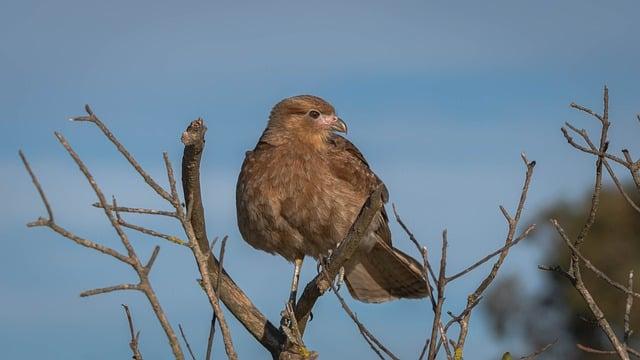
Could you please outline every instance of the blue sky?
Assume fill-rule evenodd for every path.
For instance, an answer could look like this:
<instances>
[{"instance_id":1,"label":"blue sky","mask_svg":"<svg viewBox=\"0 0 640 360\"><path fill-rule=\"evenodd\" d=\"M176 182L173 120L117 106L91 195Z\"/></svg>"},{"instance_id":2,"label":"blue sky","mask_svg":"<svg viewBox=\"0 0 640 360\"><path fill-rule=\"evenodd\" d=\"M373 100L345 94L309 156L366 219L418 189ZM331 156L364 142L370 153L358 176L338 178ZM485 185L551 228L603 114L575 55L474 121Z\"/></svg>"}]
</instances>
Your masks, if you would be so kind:
<instances>
[{"instance_id":1,"label":"blue sky","mask_svg":"<svg viewBox=\"0 0 640 360\"><path fill-rule=\"evenodd\" d=\"M82 156L107 194L115 194L123 205L166 207L147 189L94 127L65 120L80 113L88 102L150 172L164 182L160 152L168 150L175 165L181 158L179 135L190 120L202 115L210 128L202 173L209 234L229 234L227 265L229 272L271 319L276 320L286 297L291 265L278 258L253 250L241 240L235 221L234 186L244 152L252 147L263 129L271 106L283 97L309 92L331 101L349 125L349 138L359 147L390 190L391 197L416 235L436 253L442 228L449 228L451 273L499 246L507 230L497 205L514 209L524 172L519 155L522 150L538 162L525 221L552 200L574 198L584 193L591 182L592 160L568 148L558 129L566 120L595 131L597 123L568 108L571 100L600 109L602 85L608 84L611 91L611 149L634 148L640 128L633 115L640 111L640 51L636 1L491 1L320 2L142 1L3 1L0 5L0 195L5 203L0 220L4 242L0 258L0 345L7 358L113 359L128 356L126 324L119 304L128 303L141 330L141 350L147 358L162 359L171 357L160 328L141 294L117 293L86 299L77 297L82 290L135 280L134 274L122 265L41 229L27 229L23 224L45 213L17 157L18 148L25 150L49 195L60 224L98 242L120 246L100 211L88 207L96 198L51 133L60 130ZM202 354L211 310L195 283L197 273L187 250L160 242L162 249L151 279L173 325L183 324L198 354ZM416 357L432 319L426 302L400 301L382 305L352 304L363 321L402 358ZM331 295L321 298L308 332L307 344L327 358L371 358L372 354ZM473 316L466 355L487 360L501 351L526 352L518 343L493 340L481 311ZM502 273L519 272L533 288L545 275L536 270L539 253L524 243L513 250ZM489 270L485 267L449 289L447 310L459 311L472 287ZM229 321L241 358L264 358L265 354L233 319ZM179 234L177 224L130 216L131 221ZM131 235L141 254L149 254L157 240ZM396 245L411 252L412 248L397 226L392 226ZM303 277L310 279L315 267L308 261ZM222 356L222 345L216 343L215 357Z\"/></svg>"}]
</instances>

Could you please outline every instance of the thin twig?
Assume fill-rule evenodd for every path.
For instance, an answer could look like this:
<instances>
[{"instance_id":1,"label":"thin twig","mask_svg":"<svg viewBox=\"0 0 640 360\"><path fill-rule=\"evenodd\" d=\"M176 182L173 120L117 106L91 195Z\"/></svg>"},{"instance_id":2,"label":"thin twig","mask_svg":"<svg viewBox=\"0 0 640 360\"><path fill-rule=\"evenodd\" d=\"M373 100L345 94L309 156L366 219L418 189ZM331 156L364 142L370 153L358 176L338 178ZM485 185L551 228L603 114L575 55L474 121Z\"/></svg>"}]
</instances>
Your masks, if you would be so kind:
<instances>
[{"instance_id":1,"label":"thin twig","mask_svg":"<svg viewBox=\"0 0 640 360\"><path fill-rule=\"evenodd\" d=\"M577 109L586 113L596 118L601 121L603 121L603 117L601 115L597 114L590 109L572 102L570 105L570 107Z\"/></svg>"},{"instance_id":2,"label":"thin twig","mask_svg":"<svg viewBox=\"0 0 640 360\"><path fill-rule=\"evenodd\" d=\"M418 251L423 257L424 266L428 269L430 276L434 283L437 283L437 278L425 254L426 248L420 245L417 239L400 217L395 204L392 204L392 209L394 213L396 220L408 236L412 243L414 244Z\"/></svg>"},{"instance_id":3,"label":"thin twig","mask_svg":"<svg viewBox=\"0 0 640 360\"><path fill-rule=\"evenodd\" d=\"M563 135L569 144L573 147L583 152L597 156L600 156L606 158L626 167L628 167L628 163L624 160L614 155L608 153L604 153L598 150L595 146L595 144L593 148L588 148L577 143L575 141L569 134L566 128L562 127L561 131ZM568 122L564 124L570 129L579 135L584 139L588 138L588 135L585 129L579 129ZM591 142L590 138L587 142ZM588 145L592 145L592 143Z\"/></svg>"},{"instance_id":4,"label":"thin twig","mask_svg":"<svg viewBox=\"0 0 640 360\"><path fill-rule=\"evenodd\" d=\"M183 340L184 341L192 360L196 360L196 358L193 352L189 343L182 327L180 323L178 326Z\"/></svg>"},{"instance_id":5,"label":"thin twig","mask_svg":"<svg viewBox=\"0 0 640 360\"><path fill-rule=\"evenodd\" d=\"M577 256L595 275L608 283L615 288L623 292L628 295L638 298L640 298L640 293L633 292L633 291L621 284L613 280L601 270L591 263L591 261L587 258L581 252L572 242L562 227L556 219L551 219L551 222L554 227L571 252Z\"/></svg>"},{"instance_id":6,"label":"thin twig","mask_svg":"<svg viewBox=\"0 0 640 360\"><path fill-rule=\"evenodd\" d=\"M624 320L624 330L623 343L626 348L628 348L628 342L631 335L633 331L630 326L631 316L631 311L633 303L633 296L629 293L627 295L625 307ZM632 293L633 289L633 279L634 273L632 269L629 273L628 284L628 288Z\"/></svg>"},{"instance_id":7,"label":"thin twig","mask_svg":"<svg viewBox=\"0 0 640 360\"><path fill-rule=\"evenodd\" d=\"M525 203L536 163L535 161L529 161L523 152L521 156L526 168L525 178L519 201L516 210L515 216L511 217L503 207L500 208L508 224L508 233L506 237L503 249L500 253L489 274L483 280L473 293L467 297L467 305L461 317L457 322L460 326L460 330L456 348L456 356L462 355L466 339L468 333L470 317L472 313L470 309L478 303L482 295L489 285L493 282L509 251L510 245L514 240L515 233L518 226Z\"/></svg>"},{"instance_id":8,"label":"thin twig","mask_svg":"<svg viewBox=\"0 0 640 360\"><path fill-rule=\"evenodd\" d=\"M177 216L176 212L159 210L144 208L139 208L127 207L119 206L115 208L107 203L107 209L114 211L125 213L134 213L152 215L157 215L171 217L176 218ZM93 203L92 206L98 208L104 208L100 203Z\"/></svg>"},{"instance_id":9,"label":"thin twig","mask_svg":"<svg viewBox=\"0 0 640 360\"><path fill-rule=\"evenodd\" d=\"M146 265L144 266L147 273L150 271L159 253L160 249L160 247L159 246L155 246L153 251Z\"/></svg>"},{"instance_id":10,"label":"thin twig","mask_svg":"<svg viewBox=\"0 0 640 360\"><path fill-rule=\"evenodd\" d=\"M153 179L140 165L136 160L114 135L94 113L89 105L85 105L85 110L89 116L81 116L72 118L71 120L81 122L90 122L96 125L111 142L115 145L117 149L140 175L149 186L159 195L170 203L172 199L169 193L168 193L159 185Z\"/></svg>"},{"instance_id":11,"label":"thin twig","mask_svg":"<svg viewBox=\"0 0 640 360\"><path fill-rule=\"evenodd\" d=\"M394 203L392 207L396 220L401 226L407 234L412 242L420 253L423 259L422 268L423 277L424 277L427 288L427 296L431 304L432 311L435 315L437 305L433 295L433 286L430 284L432 279L435 287L438 281L428 259L428 251L426 246L421 246L417 239L400 217L400 216ZM420 358L423 356L426 351L426 347L429 340L427 339Z\"/></svg>"},{"instance_id":12,"label":"thin twig","mask_svg":"<svg viewBox=\"0 0 640 360\"><path fill-rule=\"evenodd\" d=\"M579 343L575 345L579 349L585 352L596 354L605 355L616 355L617 353L616 351L612 350L604 350L596 349ZM640 358L640 351L630 348L628 348L628 352L638 358Z\"/></svg>"},{"instance_id":13,"label":"thin twig","mask_svg":"<svg viewBox=\"0 0 640 360\"><path fill-rule=\"evenodd\" d=\"M163 152L163 158L168 177L168 181L169 181L172 200L174 207L180 217L182 211L182 207L180 203L180 199L177 190L176 182L175 177L171 163L167 152Z\"/></svg>"},{"instance_id":14,"label":"thin twig","mask_svg":"<svg viewBox=\"0 0 640 360\"><path fill-rule=\"evenodd\" d=\"M126 235L118 223L117 219L108 207L107 201L97 183L80 158L61 134L55 133L56 137L76 163L82 173L90 184L99 200L105 214L127 251L126 256L110 248L80 237L55 224L51 219L42 219L29 223L28 226L47 226L55 232L81 245L98 251L111 256L131 266L137 272L140 281L137 285L125 284L104 288L86 291L81 295L88 296L119 290L139 290L145 294L153 309L169 341L169 344L176 359L183 360L183 355L176 337L148 279L148 271L141 263ZM23 154L20 155L39 192L44 203L48 204L47 199L36 177ZM117 207L114 199L114 207ZM47 207L50 212L51 207Z\"/></svg>"},{"instance_id":15,"label":"thin twig","mask_svg":"<svg viewBox=\"0 0 640 360\"><path fill-rule=\"evenodd\" d=\"M133 264L133 260L129 257L109 247L99 244L87 239L80 237L58 225L42 219L42 222L38 221L29 223L28 227L39 226L45 226L62 236L69 239L82 246L96 250L104 254L111 256L124 263L131 265Z\"/></svg>"},{"instance_id":16,"label":"thin twig","mask_svg":"<svg viewBox=\"0 0 640 360\"><path fill-rule=\"evenodd\" d=\"M628 203L638 212L640 212L640 208L627 193L607 160L612 160L628 168L633 172L633 164L629 157L626 161L610 154L600 152L595 146L589 137L588 133L583 129L578 129L568 123L565 124L573 131L582 137L589 147L588 149L576 143L568 133L565 128L561 129L564 136L568 142L570 144L575 148L587 153L602 157L603 163L608 173L616 186L618 190ZM625 155L629 153L622 150Z\"/></svg>"},{"instance_id":17,"label":"thin twig","mask_svg":"<svg viewBox=\"0 0 640 360\"><path fill-rule=\"evenodd\" d=\"M126 315L130 331L131 340L129 345L131 349L133 354L132 358L135 360L144 360L140 352L138 347L138 343L140 332L135 332L134 326L131 314L129 308L126 304L122 304L123 309L124 308Z\"/></svg>"},{"instance_id":18,"label":"thin twig","mask_svg":"<svg viewBox=\"0 0 640 360\"><path fill-rule=\"evenodd\" d=\"M214 312L211 319L210 328L207 343L206 353L205 360L210 360L213 346L213 341L215 333L215 312Z\"/></svg>"},{"instance_id":19,"label":"thin twig","mask_svg":"<svg viewBox=\"0 0 640 360\"><path fill-rule=\"evenodd\" d=\"M120 284L118 285L93 289L81 292L79 297L87 297L107 293L115 291L128 290L136 290L140 291L141 289L138 284Z\"/></svg>"},{"instance_id":20,"label":"thin twig","mask_svg":"<svg viewBox=\"0 0 640 360\"><path fill-rule=\"evenodd\" d=\"M54 222L53 212L46 196L37 178L31 168L22 150L19 150L19 155L27 171L30 176L33 183L37 190L46 209L48 216L48 222Z\"/></svg>"},{"instance_id":21,"label":"thin twig","mask_svg":"<svg viewBox=\"0 0 640 360\"><path fill-rule=\"evenodd\" d=\"M429 342L429 346L428 359L431 360L437 356L438 343L437 339L440 338L447 354L448 359L452 358L449 347L449 344L443 327L441 318L446 282L447 246L448 248L447 231L446 228L442 233L442 242L440 264L438 275L437 288L437 298L436 307L432 324L431 334Z\"/></svg>"},{"instance_id":22,"label":"thin twig","mask_svg":"<svg viewBox=\"0 0 640 360\"><path fill-rule=\"evenodd\" d=\"M602 182L602 171L603 159L605 156L608 146L607 137L608 129L610 124L608 120L608 90L605 85L603 98L604 100L604 116L596 116L602 124L601 130L599 152L598 158L595 165L596 170L594 189L592 196L591 207L587 219L574 244L579 249L582 244L589 233L592 226L595 220L599 205ZM577 106L571 106L584 111L583 107ZM577 260L575 254L572 258L572 263ZM586 112L593 115L593 112L585 111ZM573 265L570 270L570 272L574 270Z\"/></svg>"},{"instance_id":23,"label":"thin twig","mask_svg":"<svg viewBox=\"0 0 640 360\"><path fill-rule=\"evenodd\" d=\"M356 315L350 308L342 296L341 296L333 283L333 281L329 280L330 286L333 292L336 296L342 307L348 315L356 325L358 329L361 334L365 339L372 349L380 359L385 359L380 352L381 351L388 355L392 359L400 359L388 349L367 329L365 325L360 322Z\"/></svg>"},{"instance_id":24,"label":"thin twig","mask_svg":"<svg viewBox=\"0 0 640 360\"><path fill-rule=\"evenodd\" d=\"M535 229L535 224L531 224L527 229L511 243L506 245L495 251L489 254L475 263L463 270L451 276L447 277L447 282L453 281L465 275L476 268L483 264L495 256L499 254L505 250L505 248L510 248L517 244L528 236L530 232Z\"/></svg>"},{"instance_id":25,"label":"thin twig","mask_svg":"<svg viewBox=\"0 0 640 360\"><path fill-rule=\"evenodd\" d=\"M532 360L548 350L559 341L557 339L552 342L546 345L540 349L528 355L520 357L520 360Z\"/></svg>"},{"instance_id":26,"label":"thin twig","mask_svg":"<svg viewBox=\"0 0 640 360\"><path fill-rule=\"evenodd\" d=\"M219 294L220 283L222 275L222 271L223 267L226 244L228 236L224 235L221 245L219 257L219 264L215 292ZM210 359L212 349L213 341L215 333L216 314L214 310L212 316L209 334L207 344L206 356L205 359L208 360ZM210 251L210 255L214 254L213 253L213 245ZM217 236L212 243L212 244L216 244Z\"/></svg>"},{"instance_id":27,"label":"thin twig","mask_svg":"<svg viewBox=\"0 0 640 360\"><path fill-rule=\"evenodd\" d=\"M627 299L628 311L630 311L633 294L632 288L627 288L615 282L594 266L579 251L581 245L589 233L592 226L594 224L599 205L602 182L602 168L604 164L619 190L628 202L636 209L635 203L626 194L606 160L611 159L629 168L635 181L637 176L633 169L635 165L630 157L628 151L622 150L626 161L607 154L608 145L607 136L610 125L609 118L609 103L608 90L605 85L603 97L603 115L599 115L584 107L573 104L571 106L595 117L601 122L600 141L597 151L585 130L579 130L569 124L567 126L582 137L588 145L589 149L576 144L563 128L563 134L570 144L580 150L597 155L595 181L590 210L582 230L573 244L557 221L551 220L554 226L571 251L571 260L568 278L587 304L597 321L598 325L608 338L617 355L623 359L629 359L629 350L626 343L628 327L625 323L625 340L621 343L583 281L579 260L583 261L597 276L603 279L613 286L627 293ZM625 311L625 321L627 315Z\"/></svg>"},{"instance_id":28,"label":"thin twig","mask_svg":"<svg viewBox=\"0 0 640 360\"><path fill-rule=\"evenodd\" d=\"M155 237L161 238L169 241L175 244L180 245L186 246L188 243L176 236L164 234L151 229L129 223L122 219L119 219L118 221L120 225L127 228Z\"/></svg>"},{"instance_id":29,"label":"thin twig","mask_svg":"<svg viewBox=\"0 0 640 360\"><path fill-rule=\"evenodd\" d=\"M164 330L175 357L182 360L184 357L177 338L161 306L153 289L150 284L147 273L144 267L140 262L135 251L129 241L127 236L120 226L116 218L111 211L107 209L107 203L106 199L98 185L86 166L61 133L54 133L59 141L73 159L92 187L107 217L127 251L132 266L140 278L140 282L139 286L141 290L147 297L154 311ZM114 197L112 206L118 208Z\"/></svg>"},{"instance_id":30,"label":"thin twig","mask_svg":"<svg viewBox=\"0 0 640 360\"><path fill-rule=\"evenodd\" d=\"M617 337L603 313L583 281L579 261L585 259L580 256L578 251L588 235L594 223L599 206L602 183L602 168L608 147L607 135L610 124L608 117L608 90L605 85L603 99L603 115L599 115L584 107L572 103L571 107L575 108L595 117L601 122L600 142L597 153L598 157L595 164L595 180L590 209L585 223L576 239L571 245L571 259L569 269L568 277L575 288L588 306L597 321L598 325L608 338L617 354L623 360L629 359L629 353ZM584 134L584 138L592 149L596 146L589 139L584 130L580 131L571 126L570 128L580 134ZM552 222L563 239L566 243L568 238L558 223L552 220ZM563 130L565 137L569 140L565 130Z\"/></svg>"}]
</instances>

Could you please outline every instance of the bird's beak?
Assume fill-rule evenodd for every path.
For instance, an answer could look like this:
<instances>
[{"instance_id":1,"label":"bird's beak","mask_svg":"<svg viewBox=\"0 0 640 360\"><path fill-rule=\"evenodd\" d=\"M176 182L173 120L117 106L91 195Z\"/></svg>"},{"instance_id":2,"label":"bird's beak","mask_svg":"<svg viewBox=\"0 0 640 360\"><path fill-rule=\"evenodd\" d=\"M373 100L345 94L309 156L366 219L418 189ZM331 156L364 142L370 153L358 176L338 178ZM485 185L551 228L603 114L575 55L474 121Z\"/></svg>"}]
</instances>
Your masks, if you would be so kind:
<instances>
[{"instance_id":1,"label":"bird's beak","mask_svg":"<svg viewBox=\"0 0 640 360\"><path fill-rule=\"evenodd\" d=\"M338 132L347 133L348 128L347 127L346 123L340 118L339 117L335 117L335 120L331 127L331 129Z\"/></svg>"}]
</instances>

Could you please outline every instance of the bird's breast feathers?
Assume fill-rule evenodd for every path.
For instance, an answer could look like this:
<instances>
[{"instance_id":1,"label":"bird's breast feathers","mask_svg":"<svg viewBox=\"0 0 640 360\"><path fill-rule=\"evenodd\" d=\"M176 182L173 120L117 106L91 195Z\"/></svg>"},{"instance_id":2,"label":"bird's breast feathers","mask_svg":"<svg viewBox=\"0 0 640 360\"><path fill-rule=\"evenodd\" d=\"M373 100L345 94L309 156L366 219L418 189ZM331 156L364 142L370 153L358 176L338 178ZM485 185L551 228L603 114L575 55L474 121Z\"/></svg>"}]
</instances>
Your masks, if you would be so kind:
<instances>
[{"instance_id":1,"label":"bird's breast feathers","mask_svg":"<svg viewBox=\"0 0 640 360\"><path fill-rule=\"evenodd\" d=\"M238 183L237 196L238 218L241 231L246 240L254 247L274 253L279 253L290 260L300 254L317 257L331 249L343 238L361 206L366 199L366 193L333 174L330 159L326 154L289 149L285 146L258 149L247 154ZM285 248L295 248L295 251L286 251ZM287 242L286 246L282 246L281 242ZM292 253L285 255L283 251Z\"/></svg>"}]
</instances>

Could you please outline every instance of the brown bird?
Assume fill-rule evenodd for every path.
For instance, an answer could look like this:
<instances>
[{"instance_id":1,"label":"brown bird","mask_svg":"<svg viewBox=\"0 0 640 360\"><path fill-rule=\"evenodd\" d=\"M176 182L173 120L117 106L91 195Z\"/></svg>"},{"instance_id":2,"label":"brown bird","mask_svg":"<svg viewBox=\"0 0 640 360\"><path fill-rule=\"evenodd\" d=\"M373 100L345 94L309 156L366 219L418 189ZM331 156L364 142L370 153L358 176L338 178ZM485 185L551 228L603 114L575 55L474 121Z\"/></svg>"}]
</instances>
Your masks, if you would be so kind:
<instances>
[{"instance_id":1,"label":"brown bird","mask_svg":"<svg viewBox=\"0 0 640 360\"><path fill-rule=\"evenodd\" d=\"M273 107L267 125L254 150L247 152L237 184L236 197L238 225L243 238L253 247L274 254L278 254L295 264L290 301L295 302L300 270L304 256L309 256L318 259L329 254L345 236L367 198L382 182L370 168L361 152L350 142L335 132L347 132L347 126L336 114L334 107L320 97L301 95L284 99ZM364 302L377 303L399 298L422 298L429 294L418 262L403 252L392 247L387 215L383 207L368 229L368 233L354 256L344 265L346 285L354 298ZM385 188L384 201L388 196Z\"/></svg>"}]
</instances>

